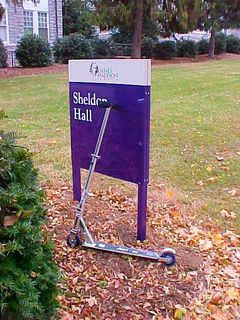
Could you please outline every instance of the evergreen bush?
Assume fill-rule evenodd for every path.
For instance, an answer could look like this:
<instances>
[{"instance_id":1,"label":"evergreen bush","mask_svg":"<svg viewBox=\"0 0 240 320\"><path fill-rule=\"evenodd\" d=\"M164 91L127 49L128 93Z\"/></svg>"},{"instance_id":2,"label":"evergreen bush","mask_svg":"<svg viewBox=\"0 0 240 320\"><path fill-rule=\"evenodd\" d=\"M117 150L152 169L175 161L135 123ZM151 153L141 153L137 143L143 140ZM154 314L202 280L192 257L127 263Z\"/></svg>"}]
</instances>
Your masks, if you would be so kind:
<instances>
[{"instance_id":1,"label":"evergreen bush","mask_svg":"<svg viewBox=\"0 0 240 320\"><path fill-rule=\"evenodd\" d=\"M75 33L56 40L52 48L54 56L56 62L64 63L68 63L68 60L73 59L83 59L92 58L94 53L93 48L91 41L87 39L87 38L80 34Z\"/></svg>"},{"instance_id":2,"label":"evergreen bush","mask_svg":"<svg viewBox=\"0 0 240 320\"><path fill-rule=\"evenodd\" d=\"M121 28L121 27L117 29L113 29L111 33L111 39L114 43L123 44L131 44L132 42L133 37L133 33L128 31L126 28Z\"/></svg>"},{"instance_id":3,"label":"evergreen bush","mask_svg":"<svg viewBox=\"0 0 240 320\"><path fill-rule=\"evenodd\" d=\"M198 47L197 43L192 40L182 40L177 42L177 56L180 57L188 57L195 58L198 53Z\"/></svg>"},{"instance_id":4,"label":"evergreen bush","mask_svg":"<svg viewBox=\"0 0 240 320\"><path fill-rule=\"evenodd\" d=\"M142 52L142 57L151 58L153 57L153 54L156 43L156 41L155 41L151 38L149 38L145 37L142 42L142 49L141 54Z\"/></svg>"},{"instance_id":5,"label":"evergreen bush","mask_svg":"<svg viewBox=\"0 0 240 320\"><path fill-rule=\"evenodd\" d=\"M201 54L208 54L209 50L210 44L209 40L205 39L203 39L199 41L198 44L198 53Z\"/></svg>"},{"instance_id":6,"label":"evergreen bush","mask_svg":"<svg viewBox=\"0 0 240 320\"><path fill-rule=\"evenodd\" d=\"M49 65L52 63L51 56L51 51L49 43L43 39L38 36L34 34L35 35L27 35L23 36L19 42L18 42L16 50L16 57L18 61L22 67L44 67Z\"/></svg>"},{"instance_id":7,"label":"evergreen bush","mask_svg":"<svg viewBox=\"0 0 240 320\"><path fill-rule=\"evenodd\" d=\"M166 40L168 41L164 41L156 43L153 54L155 58L164 59L170 59L176 56L176 43L173 41Z\"/></svg>"},{"instance_id":8,"label":"evergreen bush","mask_svg":"<svg viewBox=\"0 0 240 320\"><path fill-rule=\"evenodd\" d=\"M92 42L93 50L93 54L94 58L98 58L109 57L107 58L114 57L116 54L117 56L117 51L115 47L113 42L109 39L103 39L95 38L90 42Z\"/></svg>"},{"instance_id":9,"label":"evergreen bush","mask_svg":"<svg viewBox=\"0 0 240 320\"><path fill-rule=\"evenodd\" d=\"M222 54L226 52L226 44L227 46L226 35L223 33L219 33L216 35L215 46L215 54Z\"/></svg>"},{"instance_id":10,"label":"evergreen bush","mask_svg":"<svg viewBox=\"0 0 240 320\"><path fill-rule=\"evenodd\" d=\"M30 153L26 149L16 145L14 139L15 134L5 134L0 130L0 319L5 320L41 320L50 319L54 314L58 305L56 301L56 296L58 292L56 285L59 277L59 272L52 260L52 245L43 234L41 230L44 220L46 212L44 208L44 194L39 188L37 181L37 174L32 162Z\"/></svg>"},{"instance_id":11,"label":"evergreen bush","mask_svg":"<svg viewBox=\"0 0 240 320\"><path fill-rule=\"evenodd\" d=\"M240 52L240 38L237 37L233 35L229 35L228 37L227 35L226 42L227 42L226 45L226 51L229 53L234 53L239 54Z\"/></svg>"},{"instance_id":12,"label":"evergreen bush","mask_svg":"<svg viewBox=\"0 0 240 320\"><path fill-rule=\"evenodd\" d=\"M7 65L7 60L8 56L7 55L7 51L3 44L2 40L0 38L0 68L8 66Z\"/></svg>"}]
</instances>

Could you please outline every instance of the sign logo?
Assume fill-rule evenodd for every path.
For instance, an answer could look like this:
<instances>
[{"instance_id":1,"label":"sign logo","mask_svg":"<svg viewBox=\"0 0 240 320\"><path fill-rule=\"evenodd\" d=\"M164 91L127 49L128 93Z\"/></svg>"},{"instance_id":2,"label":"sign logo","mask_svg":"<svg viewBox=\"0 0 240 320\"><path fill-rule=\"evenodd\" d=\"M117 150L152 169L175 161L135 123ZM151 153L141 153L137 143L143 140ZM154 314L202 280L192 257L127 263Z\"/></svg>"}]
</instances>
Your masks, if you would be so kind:
<instances>
[{"instance_id":1,"label":"sign logo","mask_svg":"<svg viewBox=\"0 0 240 320\"><path fill-rule=\"evenodd\" d=\"M97 64L95 63L91 63L89 71L93 76L96 76L98 74L99 70L99 68Z\"/></svg>"},{"instance_id":2,"label":"sign logo","mask_svg":"<svg viewBox=\"0 0 240 320\"><path fill-rule=\"evenodd\" d=\"M113 81L117 81L119 76L118 73L114 72L111 67L100 68L97 63L93 62L90 64L89 73L92 75L93 79L97 80L106 81L110 80Z\"/></svg>"}]
</instances>

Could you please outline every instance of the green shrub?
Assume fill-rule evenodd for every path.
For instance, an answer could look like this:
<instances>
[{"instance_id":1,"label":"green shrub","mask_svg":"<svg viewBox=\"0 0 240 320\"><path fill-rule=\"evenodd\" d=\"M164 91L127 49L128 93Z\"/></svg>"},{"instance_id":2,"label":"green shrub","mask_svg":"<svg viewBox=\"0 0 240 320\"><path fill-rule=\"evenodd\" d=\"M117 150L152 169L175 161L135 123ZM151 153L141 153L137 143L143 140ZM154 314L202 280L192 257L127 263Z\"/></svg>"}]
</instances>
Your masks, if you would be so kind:
<instances>
[{"instance_id":1,"label":"green shrub","mask_svg":"<svg viewBox=\"0 0 240 320\"><path fill-rule=\"evenodd\" d=\"M227 46L226 35L223 33L219 33L216 35L215 46L215 54L224 54L222 53L226 52L226 44Z\"/></svg>"},{"instance_id":2,"label":"green shrub","mask_svg":"<svg viewBox=\"0 0 240 320\"><path fill-rule=\"evenodd\" d=\"M117 53L117 52L113 42L111 40L95 38L90 42L92 42L93 50L93 54L94 58L98 58L109 57L107 58L114 57Z\"/></svg>"},{"instance_id":3,"label":"green shrub","mask_svg":"<svg viewBox=\"0 0 240 320\"><path fill-rule=\"evenodd\" d=\"M7 65L7 60L8 56L7 55L7 51L3 44L2 40L0 38L0 68L8 66Z\"/></svg>"},{"instance_id":4,"label":"green shrub","mask_svg":"<svg viewBox=\"0 0 240 320\"><path fill-rule=\"evenodd\" d=\"M141 50L142 57L151 58L152 58L154 50L156 44L156 40L155 42L152 38L149 38L145 37L142 42L142 52Z\"/></svg>"},{"instance_id":5,"label":"green shrub","mask_svg":"<svg viewBox=\"0 0 240 320\"><path fill-rule=\"evenodd\" d=\"M233 35L229 35L228 37L227 35L226 42L226 51L230 53L234 53L239 54L240 52L240 39L237 37Z\"/></svg>"},{"instance_id":6,"label":"green shrub","mask_svg":"<svg viewBox=\"0 0 240 320\"><path fill-rule=\"evenodd\" d=\"M209 50L210 44L209 40L205 39L203 39L199 41L198 44L198 53L201 54L208 54Z\"/></svg>"},{"instance_id":7,"label":"green shrub","mask_svg":"<svg viewBox=\"0 0 240 320\"><path fill-rule=\"evenodd\" d=\"M57 40L53 45L53 51L54 57L56 62L64 63L68 63L68 60L73 59L83 59L92 58L93 56L93 47L91 41L87 39L82 35L78 34L75 33Z\"/></svg>"},{"instance_id":8,"label":"green shrub","mask_svg":"<svg viewBox=\"0 0 240 320\"><path fill-rule=\"evenodd\" d=\"M126 28L121 28L120 26L120 28L112 30L111 36L111 40L115 43L124 44L131 44L132 42L133 37L133 33L128 31Z\"/></svg>"},{"instance_id":9,"label":"green shrub","mask_svg":"<svg viewBox=\"0 0 240 320\"><path fill-rule=\"evenodd\" d=\"M52 263L52 245L47 239L41 231L46 212L43 205L44 197L43 193L39 188L37 181L37 174L33 166L30 153L26 149L16 145L13 138L15 134L5 134L0 130L0 289L0 319L7 320L28 320L33 319L38 320L49 319L55 312L58 305L56 298L58 291L56 286L59 276L58 268Z\"/></svg>"},{"instance_id":10,"label":"green shrub","mask_svg":"<svg viewBox=\"0 0 240 320\"><path fill-rule=\"evenodd\" d=\"M51 51L50 46L48 42L36 35L26 35L21 38L17 45L16 52L16 57L21 66L26 67L44 67L50 65L52 61L51 58Z\"/></svg>"},{"instance_id":11,"label":"green shrub","mask_svg":"<svg viewBox=\"0 0 240 320\"><path fill-rule=\"evenodd\" d=\"M164 59L170 59L176 56L176 43L173 41L166 40L168 41L159 42L155 45L153 54L155 58Z\"/></svg>"},{"instance_id":12,"label":"green shrub","mask_svg":"<svg viewBox=\"0 0 240 320\"><path fill-rule=\"evenodd\" d=\"M59 38L53 43L52 50L54 58L54 61L58 63L63 63L63 58L62 56L63 54L67 36L66 36L62 38Z\"/></svg>"},{"instance_id":13,"label":"green shrub","mask_svg":"<svg viewBox=\"0 0 240 320\"><path fill-rule=\"evenodd\" d=\"M197 43L192 40L182 40L177 42L177 56L180 57L188 57L195 58L198 53L198 47Z\"/></svg>"}]
</instances>

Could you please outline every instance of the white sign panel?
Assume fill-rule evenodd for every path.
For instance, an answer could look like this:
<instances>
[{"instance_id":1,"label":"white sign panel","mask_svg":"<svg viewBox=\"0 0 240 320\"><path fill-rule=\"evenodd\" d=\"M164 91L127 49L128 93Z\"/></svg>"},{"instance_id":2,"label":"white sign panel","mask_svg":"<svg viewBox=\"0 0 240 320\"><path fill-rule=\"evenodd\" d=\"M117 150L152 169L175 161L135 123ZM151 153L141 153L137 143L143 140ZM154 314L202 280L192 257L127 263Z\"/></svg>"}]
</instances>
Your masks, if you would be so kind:
<instances>
[{"instance_id":1,"label":"white sign panel","mask_svg":"<svg viewBox=\"0 0 240 320\"><path fill-rule=\"evenodd\" d=\"M150 80L151 60L147 59L142 60L138 59L118 59L106 60L69 60L69 81L72 82L97 83L116 84L139 85L145 86L150 84Z\"/></svg>"}]
</instances>

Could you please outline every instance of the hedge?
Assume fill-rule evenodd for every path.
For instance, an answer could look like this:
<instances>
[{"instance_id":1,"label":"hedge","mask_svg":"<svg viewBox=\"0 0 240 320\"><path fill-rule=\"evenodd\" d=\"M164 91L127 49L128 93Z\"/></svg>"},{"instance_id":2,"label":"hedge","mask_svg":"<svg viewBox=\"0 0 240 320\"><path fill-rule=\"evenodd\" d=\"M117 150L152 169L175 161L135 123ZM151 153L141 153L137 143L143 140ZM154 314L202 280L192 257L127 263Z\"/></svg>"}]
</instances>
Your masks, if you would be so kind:
<instances>
[{"instance_id":1,"label":"hedge","mask_svg":"<svg viewBox=\"0 0 240 320\"><path fill-rule=\"evenodd\" d=\"M216 35L215 44L215 54L222 54L226 52L227 41L226 40L226 35L223 33L219 33Z\"/></svg>"},{"instance_id":2,"label":"hedge","mask_svg":"<svg viewBox=\"0 0 240 320\"><path fill-rule=\"evenodd\" d=\"M158 42L155 46L153 54L155 58L166 59L170 59L176 56L176 43L173 41L165 40L167 41Z\"/></svg>"},{"instance_id":3,"label":"hedge","mask_svg":"<svg viewBox=\"0 0 240 320\"><path fill-rule=\"evenodd\" d=\"M182 40L177 42L177 56L180 57L188 57L195 58L198 53L198 48L197 43L192 40Z\"/></svg>"},{"instance_id":4,"label":"hedge","mask_svg":"<svg viewBox=\"0 0 240 320\"><path fill-rule=\"evenodd\" d=\"M208 54L210 46L210 44L209 40L205 39L203 39L199 41L198 44L198 54Z\"/></svg>"},{"instance_id":5,"label":"hedge","mask_svg":"<svg viewBox=\"0 0 240 320\"><path fill-rule=\"evenodd\" d=\"M228 37L227 35L226 42L226 51L230 53L232 53L239 54L240 52L240 38L237 37L233 35L229 35Z\"/></svg>"},{"instance_id":6,"label":"hedge","mask_svg":"<svg viewBox=\"0 0 240 320\"><path fill-rule=\"evenodd\" d=\"M52 62L51 56L52 57L50 46L48 42L38 36L34 34L35 35L27 35L23 36L19 42L18 42L16 50L16 57L21 66L26 67L42 67L49 66Z\"/></svg>"},{"instance_id":7,"label":"hedge","mask_svg":"<svg viewBox=\"0 0 240 320\"><path fill-rule=\"evenodd\" d=\"M45 221L44 194L40 189L37 180L37 173L33 166L30 152L16 144L14 140L14 134L6 134L0 130L0 247L0 316L1 320L24 319L28 320L33 319L38 320L49 319L55 313L58 306L56 299L58 293L57 284L59 277L59 272L52 259L52 245L42 231L42 226Z\"/></svg>"},{"instance_id":8,"label":"hedge","mask_svg":"<svg viewBox=\"0 0 240 320\"><path fill-rule=\"evenodd\" d=\"M7 65L7 60L8 56L7 55L7 51L4 46L2 41L0 38L0 68L8 66Z\"/></svg>"},{"instance_id":9,"label":"hedge","mask_svg":"<svg viewBox=\"0 0 240 320\"><path fill-rule=\"evenodd\" d=\"M93 44L92 46L91 40L87 39L87 38L80 34L71 34L71 35L61 38L57 39L53 45L53 48L52 48L54 56L56 62L64 63L68 63L68 60L73 59L85 59L92 58L94 53Z\"/></svg>"}]
</instances>

